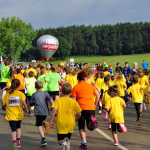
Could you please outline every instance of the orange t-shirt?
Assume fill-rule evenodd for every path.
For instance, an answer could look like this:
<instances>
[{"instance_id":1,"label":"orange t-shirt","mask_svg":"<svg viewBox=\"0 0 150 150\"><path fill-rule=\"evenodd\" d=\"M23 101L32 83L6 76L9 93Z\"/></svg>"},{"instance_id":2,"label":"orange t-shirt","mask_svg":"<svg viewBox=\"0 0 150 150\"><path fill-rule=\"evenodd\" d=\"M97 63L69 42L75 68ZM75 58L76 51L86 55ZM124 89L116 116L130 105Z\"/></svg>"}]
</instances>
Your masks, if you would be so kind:
<instances>
[{"instance_id":1,"label":"orange t-shirt","mask_svg":"<svg viewBox=\"0 0 150 150\"><path fill-rule=\"evenodd\" d=\"M19 74L14 77L20 81L20 85L19 90L21 90L25 89L25 80L23 76L24 75Z\"/></svg>"},{"instance_id":2,"label":"orange t-shirt","mask_svg":"<svg viewBox=\"0 0 150 150\"><path fill-rule=\"evenodd\" d=\"M95 103L93 99L94 93L96 90L95 86L94 86L91 84L87 83L83 81L81 82L75 86L74 87L71 94L72 97L76 97L76 99L80 106L82 110L95 110Z\"/></svg>"}]
</instances>

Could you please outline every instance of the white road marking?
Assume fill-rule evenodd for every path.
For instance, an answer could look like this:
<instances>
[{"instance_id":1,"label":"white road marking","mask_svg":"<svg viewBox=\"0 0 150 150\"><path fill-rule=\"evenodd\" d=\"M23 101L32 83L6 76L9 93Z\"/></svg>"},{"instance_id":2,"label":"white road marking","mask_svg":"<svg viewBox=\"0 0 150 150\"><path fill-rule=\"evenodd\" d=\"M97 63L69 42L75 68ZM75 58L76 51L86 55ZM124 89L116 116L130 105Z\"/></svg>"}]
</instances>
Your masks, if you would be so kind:
<instances>
[{"instance_id":1,"label":"white road marking","mask_svg":"<svg viewBox=\"0 0 150 150\"><path fill-rule=\"evenodd\" d=\"M106 134L101 130L98 128L96 128L97 133L98 132L103 136L109 140L109 141L114 142L114 141L111 137ZM129 150L127 148L120 144L119 143L118 147L123 150Z\"/></svg>"}]
</instances>

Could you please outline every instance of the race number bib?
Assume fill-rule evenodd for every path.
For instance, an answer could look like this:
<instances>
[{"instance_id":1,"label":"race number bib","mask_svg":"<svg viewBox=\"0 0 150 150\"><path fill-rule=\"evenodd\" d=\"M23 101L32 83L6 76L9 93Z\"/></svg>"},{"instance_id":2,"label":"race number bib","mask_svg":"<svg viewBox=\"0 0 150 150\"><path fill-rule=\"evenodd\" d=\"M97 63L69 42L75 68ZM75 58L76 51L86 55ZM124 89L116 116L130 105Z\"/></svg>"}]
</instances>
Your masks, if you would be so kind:
<instances>
[{"instance_id":1,"label":"race number bib","mask_svg":"<svg viewBox=\"0 0 150 150\"><path fill-rule=\"evenodd\" d=\"M18 96L12 96L14 97L9 97L9 106L20 106L20 97Z\"/></svg>"}]
</instances>

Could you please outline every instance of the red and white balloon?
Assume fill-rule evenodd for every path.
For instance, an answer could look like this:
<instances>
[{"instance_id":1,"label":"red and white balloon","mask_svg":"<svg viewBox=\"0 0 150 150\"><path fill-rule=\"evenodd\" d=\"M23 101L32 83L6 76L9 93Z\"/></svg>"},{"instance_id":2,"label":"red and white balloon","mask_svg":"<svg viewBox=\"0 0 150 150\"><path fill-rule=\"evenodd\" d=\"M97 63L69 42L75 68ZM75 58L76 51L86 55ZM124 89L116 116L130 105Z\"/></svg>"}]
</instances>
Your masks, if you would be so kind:
<instances>
[{"instance_id":1,"label":"red and white balloon","mask_svg":"<svg viewBox=\"0 0 150 150\"><path fill-rule=\"evenodd\" d=\"M46 60L49 60L52 55L56 52L59 46L59 42L58 41L54 36L48 35L43 35L45 36L41 36L37 41L37 46L42 56L44 56Z\"/></svg>"}]
</instances>

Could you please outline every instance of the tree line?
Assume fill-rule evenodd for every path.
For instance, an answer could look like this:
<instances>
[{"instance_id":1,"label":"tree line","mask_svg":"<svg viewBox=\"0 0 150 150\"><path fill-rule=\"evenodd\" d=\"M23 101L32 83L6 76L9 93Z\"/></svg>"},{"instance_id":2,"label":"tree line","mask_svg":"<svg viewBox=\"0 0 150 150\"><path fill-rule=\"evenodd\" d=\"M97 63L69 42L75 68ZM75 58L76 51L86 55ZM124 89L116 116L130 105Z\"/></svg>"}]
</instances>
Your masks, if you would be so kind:
<instances>
[{"instance_id":1,"label":"tree line","mask_svg":"<svg viewBox=\"0 0 150 150\"><path fill-rule=\"evenodd\" d=\"M102 56L111 55L121 55L136 54L149 53L150 51L150 23L148 22L142 23L144 22L141 22L137 23L119 23L115 25L111 25L87 26L83 25L79 26L74 25L74 26L43 29L38 30L36 39L33 42L33 47L36 47L36 42L39 37L46 34L49 34L54 36L61 40L61 44L65 43L64 48L66 44L66 48L62 49L60 48L54 55L54 57L62 58L63 59L67 56L71 55L72 56L82 56L87 55L85 56L94 55L104 55Z\"/></svg>"},{"instance_id":2,"label":"tree line","mask_svg":"<svg viewBox=\"0 0 150 150\"><path fill-rule=\"evenodd\" d=\"M40 36L45 35L52 35L56 37L59 41L60 45L57 51L52 58L64 59L68 56L81 56L100 55L104 56L109 55L122 55L135 54L150 53L150 22L128 23L120 23L113 25L101 25L93 26L89 25L89 26L82 25L78 26L76 25L65 27L52 28L35 30L31 25L32 24L27 24L18 18L13 17L11 18L2 18L2 21L0 23L0 55L10 55L14 58L29 59L42 59L42 58L37 48L37 40Z\"/></svg>"}]
</instances>

